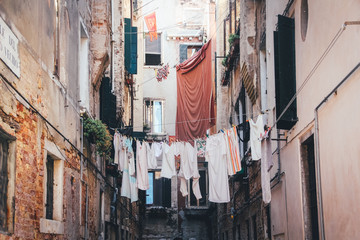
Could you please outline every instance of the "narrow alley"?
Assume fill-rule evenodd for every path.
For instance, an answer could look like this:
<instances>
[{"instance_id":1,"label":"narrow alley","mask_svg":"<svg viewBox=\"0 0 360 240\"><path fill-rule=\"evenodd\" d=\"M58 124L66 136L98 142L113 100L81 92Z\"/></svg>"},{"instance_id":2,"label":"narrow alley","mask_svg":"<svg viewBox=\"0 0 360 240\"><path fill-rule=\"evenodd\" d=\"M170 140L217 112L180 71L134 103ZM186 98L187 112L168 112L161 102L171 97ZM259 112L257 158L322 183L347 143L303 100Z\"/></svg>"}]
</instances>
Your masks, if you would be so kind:
<instances>
[{"instance_id":1,"label":"narrow alley","mask_svg":"<svg viewBox=\"0 0 360 240\"><path fill-rule=\"evenodd\" d=\"M58 239L63 240L312 240L360 240L360 207L360 140L356 140L360 133L357 121L360 117L360 1L312 0L0 0L0 240Z\"/></svg>"}]
</instances>

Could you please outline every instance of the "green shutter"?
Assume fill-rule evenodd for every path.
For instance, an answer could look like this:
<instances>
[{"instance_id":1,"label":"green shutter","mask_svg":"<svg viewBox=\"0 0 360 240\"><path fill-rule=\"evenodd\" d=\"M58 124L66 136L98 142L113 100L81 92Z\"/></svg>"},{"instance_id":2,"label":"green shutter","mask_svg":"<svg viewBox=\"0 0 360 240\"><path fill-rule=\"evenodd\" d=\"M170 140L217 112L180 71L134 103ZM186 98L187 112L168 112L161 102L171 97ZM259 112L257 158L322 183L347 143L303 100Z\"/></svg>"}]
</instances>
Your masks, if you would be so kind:
<instances>
[{"instance_id":1,"label":"green shutter","mask_svg":"<svg viewBox=\"0 0 360 240\"><path fill-rule=\"evenodd\" d=\"M128 72L129 72L130 68L131 49L131 21L129 18L125 18L124 20L125 26L124 33L125 37L124 48L125 67Z\"/></svg>"},{"instance_id":2,"label":"green shutter","mask_svg":"<svg viewBox=\"0 0 360 240\"><path fill-rule=\"evenodd\" d=\"M131 45L130 56L130 68L128 72L131 74L137 74L137 27L131 27L131 40L130 47Z\"/></svg>"},{"instance_id":3,"label":"green shutter","mask_svg":"<svg viewBox=\"0 0 360 240\"><path fill-rule=\"evenodd\" d=\"M294 20L278 14L278 31L274 33L274 44L275 76L276 110L276 116L278 119L281 114L296 92L296 82L295 59L295 33ZM277 123L277 128L289 130L295 125L298 119L297 115L296 98Z\"/></svg>"}]
</instances>

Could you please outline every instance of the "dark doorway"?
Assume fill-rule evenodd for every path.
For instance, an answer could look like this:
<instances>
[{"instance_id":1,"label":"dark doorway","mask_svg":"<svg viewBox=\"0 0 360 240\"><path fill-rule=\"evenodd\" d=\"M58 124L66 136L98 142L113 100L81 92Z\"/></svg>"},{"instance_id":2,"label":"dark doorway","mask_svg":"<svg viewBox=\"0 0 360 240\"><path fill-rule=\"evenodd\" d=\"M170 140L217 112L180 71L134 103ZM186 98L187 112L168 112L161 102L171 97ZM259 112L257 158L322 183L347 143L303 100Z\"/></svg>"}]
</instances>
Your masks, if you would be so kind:
<instances>
[{"instance_id":1,"label":"dark doorway","mask_svg":"<svg viewBox=\"0 0 360 240\"><path fill-rule=\"evenodd\" d=\"M317 200L316 179L315 164L314 141L314 135L312 135L301 144L302 168L302 175L303 197L304 225L305 227L305 239L319 239L318 217Z\"/></svg>"}]
</instances>

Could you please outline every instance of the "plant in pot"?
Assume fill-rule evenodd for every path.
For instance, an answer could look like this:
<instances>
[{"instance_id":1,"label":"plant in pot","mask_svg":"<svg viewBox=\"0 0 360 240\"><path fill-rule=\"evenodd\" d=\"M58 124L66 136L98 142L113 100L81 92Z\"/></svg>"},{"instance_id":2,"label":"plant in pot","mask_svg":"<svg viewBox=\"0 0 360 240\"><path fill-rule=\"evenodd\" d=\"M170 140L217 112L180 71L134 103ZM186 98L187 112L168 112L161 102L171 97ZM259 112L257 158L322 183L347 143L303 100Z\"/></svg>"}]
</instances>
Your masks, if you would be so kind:
<instances>
[{"instance_id":1,"label":"plant in pot","mask_svg":"<svg viewBox=\"0 0 360 240\"><path fill-rule=\"evenodd\" d=\"M107 126L100 120L95 120L85 116L84 121L84 136L88 139L90 143L95 145L95 148L98 154L102 157L109 163L111 159L112 141L112 137L108 130Z\"/></svg>"},{"instance_id":2,"label":"plant in pot","mask_svg":"<svg viewBox=\"0 0 360 240\"><path fill-rule=\"evenodd\" d=\"M238 41L239 37L240 39L239 35L235 34L230 34L229 39L228 37L228 41L230 45L236 41Z\"/></svg>"}]
</instances>

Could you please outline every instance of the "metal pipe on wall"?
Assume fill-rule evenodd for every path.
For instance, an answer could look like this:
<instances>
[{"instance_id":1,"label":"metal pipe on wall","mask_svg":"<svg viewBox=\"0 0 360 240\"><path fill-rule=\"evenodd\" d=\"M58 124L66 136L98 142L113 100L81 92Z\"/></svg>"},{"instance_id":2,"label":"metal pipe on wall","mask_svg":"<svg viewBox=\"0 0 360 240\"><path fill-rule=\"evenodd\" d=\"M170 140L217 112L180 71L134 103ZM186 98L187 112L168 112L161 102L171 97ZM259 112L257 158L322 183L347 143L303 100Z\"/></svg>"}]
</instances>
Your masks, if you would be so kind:
<instances>
[{"instance_id":1,"label":"metal pipe on wall","mask_svg":"<svg viewBox=\"0 0 360 240\"><path fill-rule=\"evenodd\" d=\"M319 210L320 234L322 240L325 240L324 215L323 208L322 194L321 175L320 153L319 132L319 124L318 111L323 104L335 93L342 84L346 82L349 78L360 66L360 61L345 77L320 103L314 110L315 120L315 161L316 171L317 193Z\"/></svg>"}]
</instances>

